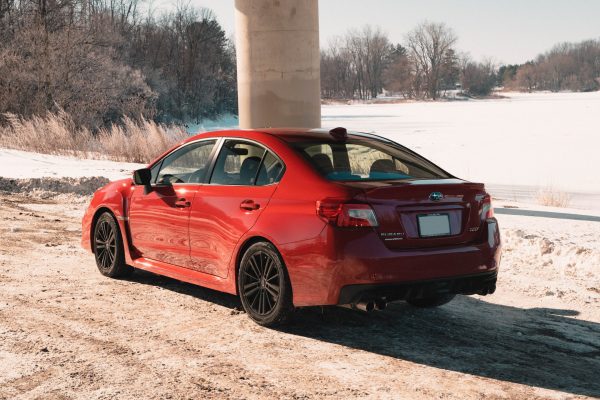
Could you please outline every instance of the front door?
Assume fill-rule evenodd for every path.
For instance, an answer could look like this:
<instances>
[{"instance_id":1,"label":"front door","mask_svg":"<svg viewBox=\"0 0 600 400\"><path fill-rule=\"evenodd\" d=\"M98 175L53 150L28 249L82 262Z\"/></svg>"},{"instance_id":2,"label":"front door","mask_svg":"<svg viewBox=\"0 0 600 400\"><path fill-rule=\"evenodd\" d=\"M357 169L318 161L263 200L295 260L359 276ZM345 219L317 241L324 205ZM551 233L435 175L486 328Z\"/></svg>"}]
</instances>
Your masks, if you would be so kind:
<instances>
[{"instance_id":1,"label":"front door","mask_svg":"<svg viewBox=\"0 0 600 400\"><path fill-rule=\"evenodd\" d=\"M187 144L171 153L152 167L152 174L153 178L152 191L146 194L143 186L136 187L132 195L129 210L129 223L133 246L142 257L160 261L179 266L188 267L190 263L189 222L190 212L200 183L204 182L216 140L212 139Z\"/></svg>"},{"instance_id":2,"label":"front door","mask_svg":"<svg viewBox=\"0 0 600 400\"><path fill-rule=\"evenodd\" d=\"M266 207L275 191L283 170L283 163L270 152L258 144L236 139L229 139L224 142L216 162L209 184L199 188L192 206L190 217L191 268L216 276L225 278L228 274L228 266L236 246L243 235L250 230Z\"/></svg>"}]
</instances>

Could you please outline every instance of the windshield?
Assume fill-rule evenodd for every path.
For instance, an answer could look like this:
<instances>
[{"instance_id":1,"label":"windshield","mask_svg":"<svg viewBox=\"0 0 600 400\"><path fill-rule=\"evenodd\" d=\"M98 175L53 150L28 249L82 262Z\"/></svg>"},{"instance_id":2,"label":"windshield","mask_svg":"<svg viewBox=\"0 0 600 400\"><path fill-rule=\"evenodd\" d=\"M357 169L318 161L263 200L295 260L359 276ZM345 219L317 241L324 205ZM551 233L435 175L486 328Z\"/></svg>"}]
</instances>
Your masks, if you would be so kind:
<instances>
[{"instance_id":1,"label":"windshield","mask_svg":"<svg viewBox=\"0 0 600 400\"><path fill-rule=\"evenodd\" d=\"M337 141L325 140L318 142L313 141L309 142L299 141L290 144L309 161L321 175L330 180L337 181L360 181L438 179L452 178L449 174L425 159L401 147L385 141L367 138L369 139L350 139L343 141Z\"/></svg>"}]
</instances>

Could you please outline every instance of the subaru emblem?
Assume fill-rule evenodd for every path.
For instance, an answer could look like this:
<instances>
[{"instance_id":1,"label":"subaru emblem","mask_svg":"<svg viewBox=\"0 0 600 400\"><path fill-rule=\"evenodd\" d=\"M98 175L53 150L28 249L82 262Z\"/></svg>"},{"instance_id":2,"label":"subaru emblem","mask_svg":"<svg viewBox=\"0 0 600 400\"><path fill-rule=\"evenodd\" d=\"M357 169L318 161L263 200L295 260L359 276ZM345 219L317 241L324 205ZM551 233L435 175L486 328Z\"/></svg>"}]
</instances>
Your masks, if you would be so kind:
<instances>
[{"instance_id":1,"label":"subaru emblem","mask_svg":"<svg viewBox=\"0 0 600 400\"><path fill-rule=\"evenodd\" d=\"M433 192L429 195L429 199L432 201L441 201L443 198L443 194L440 192Z\"/></svg>"}]
</instances>

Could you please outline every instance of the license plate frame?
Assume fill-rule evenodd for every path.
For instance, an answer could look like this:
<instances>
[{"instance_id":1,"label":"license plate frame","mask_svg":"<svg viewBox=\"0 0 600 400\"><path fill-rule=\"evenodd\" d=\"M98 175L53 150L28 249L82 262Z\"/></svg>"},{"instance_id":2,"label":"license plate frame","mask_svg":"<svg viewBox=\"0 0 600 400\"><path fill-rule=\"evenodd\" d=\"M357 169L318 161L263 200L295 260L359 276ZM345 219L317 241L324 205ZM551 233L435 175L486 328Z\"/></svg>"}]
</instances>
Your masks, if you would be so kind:
<instances>
[{"instance_id":1,"label":"license plate frame","mask_svg":"<svg viewBox=\"0 0 600 400\"><path fill-rule=\"evenodd\" d=\"M432 238L449 236L451 235L451 231L449 214L445 213L429 213L425 214L417 214L417 222L419 237L424 238Z\"/></svg>"}]
</instances>

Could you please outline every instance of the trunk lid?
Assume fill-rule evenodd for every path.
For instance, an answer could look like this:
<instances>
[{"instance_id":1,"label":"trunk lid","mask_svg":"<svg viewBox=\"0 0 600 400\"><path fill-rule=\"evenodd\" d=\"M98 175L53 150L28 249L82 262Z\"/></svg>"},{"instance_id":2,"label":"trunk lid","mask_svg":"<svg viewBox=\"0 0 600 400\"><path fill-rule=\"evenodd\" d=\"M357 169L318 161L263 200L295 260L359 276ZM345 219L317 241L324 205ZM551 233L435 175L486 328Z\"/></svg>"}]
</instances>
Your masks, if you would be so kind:
<instances>
[{"instance_id":1,"label":"trunk lid","mask_svg":"<svg viewBox=\"0 0 600 400\"><path fill-rule=\"evenodd\" d=\"M376 230L382 240L389 249L425 248L463 244L480 240L484 216L482 212L483 200L486 194L483 184L467 182L459 179L431 180L345 182L344 185L361 190L355 199L367 203L373 207L379 223ZM444 226L445 233L438 232L431 236L427 236L431 229L428 221L438 218L436 223Z\"/></svg>"}]
</instances>

